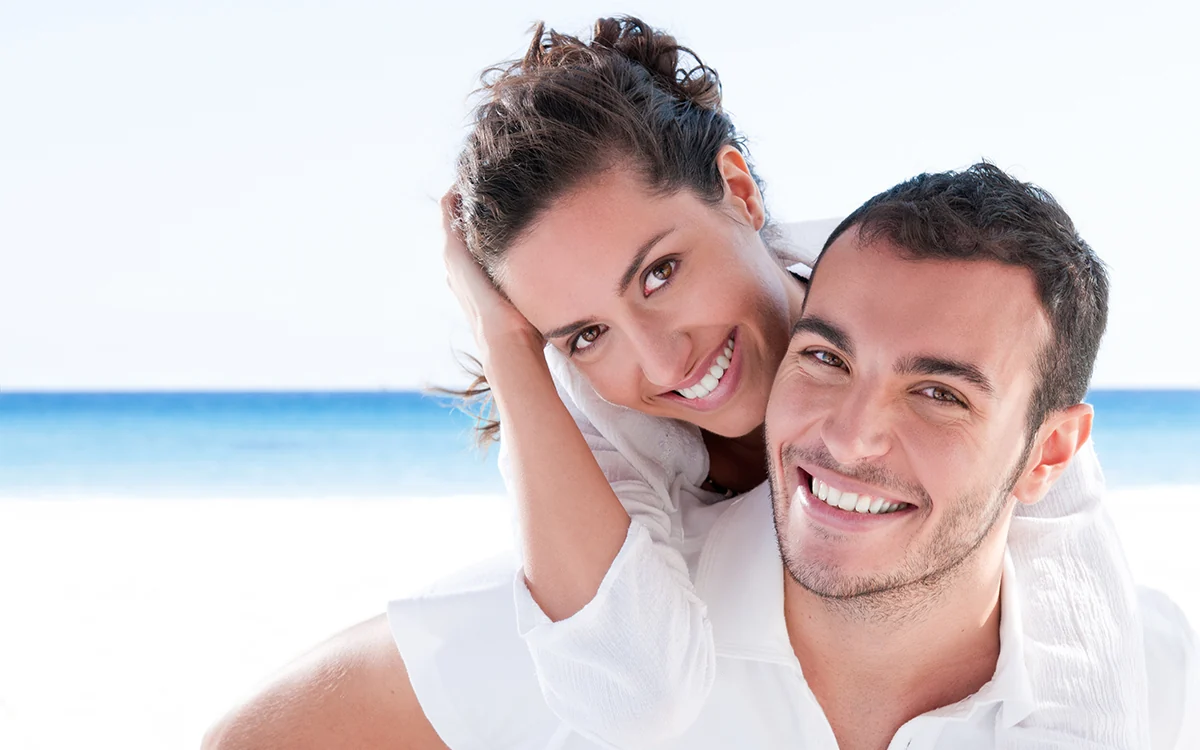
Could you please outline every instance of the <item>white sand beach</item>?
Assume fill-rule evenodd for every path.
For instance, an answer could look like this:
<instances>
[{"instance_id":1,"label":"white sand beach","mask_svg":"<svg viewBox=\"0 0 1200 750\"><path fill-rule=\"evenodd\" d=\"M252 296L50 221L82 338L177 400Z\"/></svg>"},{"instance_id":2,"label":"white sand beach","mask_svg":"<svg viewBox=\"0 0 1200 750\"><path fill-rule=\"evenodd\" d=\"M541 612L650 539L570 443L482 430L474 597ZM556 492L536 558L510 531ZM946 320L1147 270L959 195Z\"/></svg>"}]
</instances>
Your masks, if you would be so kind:
<instances>
[{"instance_id":1,"label":"white sand beach","mask_svg":"<svg viewBox=\"0 0 1200 750\"><path fill-rule=\"evenodd\" d=\"M511 540L508 512L503 497L463 497L383 500L242 500L0 499L0 748L7 750L58 750L75 747L150 750L197 747L205 726L273 670L336 630L383 611L385 602L462 565L505 549ZM1166 591L1200 624L1200 558L1195 539L1200 522L1200 487L1169 487L1111 492L1109 506L1139 581Z\"/></svg>"}]
</instances>

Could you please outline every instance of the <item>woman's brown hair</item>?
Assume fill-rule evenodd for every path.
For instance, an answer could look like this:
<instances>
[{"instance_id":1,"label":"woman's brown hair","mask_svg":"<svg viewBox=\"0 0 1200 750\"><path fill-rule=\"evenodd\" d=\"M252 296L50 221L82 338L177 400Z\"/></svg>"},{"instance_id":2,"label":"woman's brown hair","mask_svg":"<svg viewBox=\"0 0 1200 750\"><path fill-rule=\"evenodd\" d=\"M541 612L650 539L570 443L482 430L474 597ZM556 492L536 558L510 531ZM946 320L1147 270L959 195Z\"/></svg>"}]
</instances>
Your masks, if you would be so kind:
<instances>
[{"instance_id":1,"label":"woman's brown hair","mask_svg":"<svg viewBox=\"0 0 1200 750\"><path fill-rule=\"evenodd\" d=\"M670 35L630 16L596 20L590 42L536 25L530 47L522 58L485 70L470 134L457 163L455 190L459 197L456 227L462 234L469 250L494 280L504 253L551 203L592 177L620 164L634 169L653 193L668 194L687 189L714 206L724 198L724 183L716 162L719 151L729 145L744 151L743 139L722 107L719 75ZM486 444L498 434L498 422L492 418L486 381L480 374L466 391L456 394L481 405L480 440Z\"/></svg>"}]
</instances>

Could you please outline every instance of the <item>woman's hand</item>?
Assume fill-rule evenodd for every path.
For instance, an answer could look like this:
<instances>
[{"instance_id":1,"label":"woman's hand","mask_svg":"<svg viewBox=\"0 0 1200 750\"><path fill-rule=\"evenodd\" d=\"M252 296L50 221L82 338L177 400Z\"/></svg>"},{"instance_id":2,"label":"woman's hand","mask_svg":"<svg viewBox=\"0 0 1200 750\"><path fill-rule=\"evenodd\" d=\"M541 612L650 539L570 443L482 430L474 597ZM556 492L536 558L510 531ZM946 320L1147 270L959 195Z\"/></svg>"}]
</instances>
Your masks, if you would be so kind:
<instances>
[{"instance_id":1,"label":"woman's hand","mask_svg":"<svg viewBox=\"0 0 1200 750\"><path fill-rule=\"evenodd\" d=\"M530 593L544 613L556 622L575 614L596 597L600 585L628 534L630 519L605 477L576 421L559 396L543 351L544 337L495 286L454 227L460 210L459 196L452 189L441 201L446 241L444 255L448 282L471 324L490 391L502 421L510 468L506 483L516 500L523 571Z\"/></svg>"},{"instance_id":2,"label":"woman's hand","mask_svg":"<svg viewBox=\"0 0 1200 750\"><path fill-rule=\"evenodd\" d=\"M445 238L444 258L448 284L454 293L470 324L479 350L480 360L486 371L489 364L490 352L514 346L529 347L540 353L545 343L540 333L495 286L477 260L470 254L461 233L453 226L459 210L459 195L452 189L441 200Z\"/></svg>"}]
</instances>

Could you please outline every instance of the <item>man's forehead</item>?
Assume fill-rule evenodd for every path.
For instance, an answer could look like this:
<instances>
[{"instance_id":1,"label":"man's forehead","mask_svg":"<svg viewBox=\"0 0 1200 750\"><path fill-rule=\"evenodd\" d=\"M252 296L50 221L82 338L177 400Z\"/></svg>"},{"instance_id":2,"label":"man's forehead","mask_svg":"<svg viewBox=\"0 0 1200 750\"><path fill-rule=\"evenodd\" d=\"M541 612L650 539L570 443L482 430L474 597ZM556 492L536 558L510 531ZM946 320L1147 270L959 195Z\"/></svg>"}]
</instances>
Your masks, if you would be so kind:
<instances>
[{"instance_id":1,"label":"man's forehead","mask_svg":"<svg viewBox=\"0 0 1200 750\"><path fill-rule=\"evenodd\" d=\"M868 345L902 357L918 352L974 359L981 367L1007 369L1019 364L1023 369L1031 364L1050 334L1049 321L1042 306L1031 271L991 260L918 259L885 239L862 243L853 229L839 237L822 256L812 280L802 319L815 319L832 324L853 344Z\"/></svg>"}]
</instances>

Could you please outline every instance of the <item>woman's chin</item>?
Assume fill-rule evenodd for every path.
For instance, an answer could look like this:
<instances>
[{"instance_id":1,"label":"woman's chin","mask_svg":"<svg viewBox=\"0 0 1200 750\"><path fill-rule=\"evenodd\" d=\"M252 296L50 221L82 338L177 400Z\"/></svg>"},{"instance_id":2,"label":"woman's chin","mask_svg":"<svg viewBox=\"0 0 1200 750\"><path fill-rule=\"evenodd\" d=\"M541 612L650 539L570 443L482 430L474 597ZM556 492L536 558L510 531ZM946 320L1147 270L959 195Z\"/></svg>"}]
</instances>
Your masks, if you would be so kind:
<instances>
[{"instance_id":1,"label":"woman's chin","mask_svg":"<svg viewBox=\"0 0 1200 750\"><path fill-rule=\"evenodd\" d=\"M742 438L760 429L764 420L767 398L763 398L756 400L746 393L740 393L719 411L708 413L694 413L686 417L680 417L707 432L721 437L733 439Z\"/></svg>"}]
</instances>

